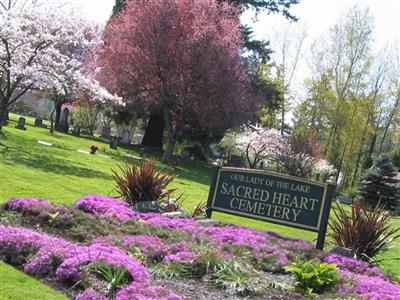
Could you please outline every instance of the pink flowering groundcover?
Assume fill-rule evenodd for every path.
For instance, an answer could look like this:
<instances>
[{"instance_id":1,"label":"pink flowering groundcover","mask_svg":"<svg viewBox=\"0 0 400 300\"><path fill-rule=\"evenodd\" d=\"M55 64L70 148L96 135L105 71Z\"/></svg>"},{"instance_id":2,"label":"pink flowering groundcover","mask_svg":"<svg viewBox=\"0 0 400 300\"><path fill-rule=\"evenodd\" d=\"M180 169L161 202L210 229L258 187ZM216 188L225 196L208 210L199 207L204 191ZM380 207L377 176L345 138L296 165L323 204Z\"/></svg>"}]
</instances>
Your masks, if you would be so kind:
<instances>
[{"instance_id":1,"label":"pink flowering groundcover","mask_svg":"<svg viewBox=\"0 0 400 300\"><path fill-rule=\"evenodd\" d=\"M337 265L341 279L331 294L337 297L353 297L363 299L400 299L400 286L391 281L379 268L357 260L315 250L311 244L305 241L285 239L271 232L258 231L243 227L218 224L205 226L199 221L189 218L172 218L153 213L140 213L131 209L128 204L120 200L99 195L89 195L76 201L73 207L56 206L47 201L33 198L13 199L6 203L1 210L3 223L0 227L0 259L19 268L27 273L40 278L73 299L115 299L119 300L132 299L183 299L188 296L154 283L155 269L163 268L170 271L170 277L174 276L173 270L185 270L182 274L203 282L212 275L213 270L212 265L230 260L244 261L253 267L256 273L265 276L285 276L284 267L296 261L312 259ZM91 266L98 264L123 268L129 276L129 281L121 286L102 288L102 278L95 278L91 272ZM280 296L287 299L302 297L293 289L288 289ZM15 223L11 225L10 219Z\"/></svg>"}]
</instances>

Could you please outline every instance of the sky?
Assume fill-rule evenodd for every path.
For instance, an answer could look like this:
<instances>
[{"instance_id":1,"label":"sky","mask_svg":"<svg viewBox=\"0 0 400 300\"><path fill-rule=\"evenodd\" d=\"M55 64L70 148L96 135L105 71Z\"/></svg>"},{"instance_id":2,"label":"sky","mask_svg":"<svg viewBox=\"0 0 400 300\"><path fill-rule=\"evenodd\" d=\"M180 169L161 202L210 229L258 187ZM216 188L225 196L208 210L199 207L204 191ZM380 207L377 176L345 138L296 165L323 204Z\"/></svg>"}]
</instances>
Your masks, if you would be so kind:
<instances>
[{"instance_id":1,"label":"sky","mask_svg":"<svg viewBox=\"0 0 400 300\"><path fill-rule=\"evenodd\" d=\"M299 21L291 26L294 30L305 32L307 36L303 46L303 56L301 62L297 68L293 81L293 89L298 91L298 95L302 98L305 92L300 90L305 78L309 77L309 70L307 66L307 56L312 42L325 33L335 24L339 17L356 4L362 9L369 7L370 13L374 18L375 28L375 34L373 46L373 51L378 51L386 46L392 46L396 45L399 49L400 33L400 0L301 0L300 3L292 7L291 13L298 17ZM254 30L254 37L258 39L265 39L270 41L272 49L274 49L274 42L279 39L280 28L286 27L289 22L281 14L269 14L265 13L259 14L255 21L252 13L245 13L242 18L242 22L251 25ZM94 22L104 24L108 19L111 14L112 8L114 4L115 0L75 0L80 7L80 11L84 17Z\"/></svg>"},{"instance_id":2,"label":"sky","mask_svg":"<svg viewBox=\"0 0 400 300\"><path fill-rule=\"evenodd\" d=\"M371 14L375 17L376 39L377 44L382 44L393 41L400 36L400 0L301 0L300 4L293 6L291 10L293 14L299 17L298 25L307 27L308 37L312 39L328 29L334 24L340 15L356 4L362 8L369 7ZM89 19L98 23L105 23L111 13L114 4L114 0L75 0L80 7L83 15ZM269 15L265 13L260 15L254 25L255 35L258 38L268 38L271 26L275 24L283 22L284 18L280 15ZM252 23L250 16L245 16L244 21Z\"/></svg>"}]
</instances>

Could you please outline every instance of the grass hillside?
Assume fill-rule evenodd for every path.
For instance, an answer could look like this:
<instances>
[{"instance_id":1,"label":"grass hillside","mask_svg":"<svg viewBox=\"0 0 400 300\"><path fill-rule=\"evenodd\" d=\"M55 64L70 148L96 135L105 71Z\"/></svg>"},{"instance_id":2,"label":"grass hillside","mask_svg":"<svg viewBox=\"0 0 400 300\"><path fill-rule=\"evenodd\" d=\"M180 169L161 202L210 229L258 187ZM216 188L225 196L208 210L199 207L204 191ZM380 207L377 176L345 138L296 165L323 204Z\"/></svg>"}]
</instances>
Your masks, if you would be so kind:
<instances>
[{"instance_id":1,"label":"grass hillside","mask_svg":"<svg viewBox=\"0 0 400 300\"><path fill-rule=\"evenodd\" d=\"M59 204L71 204L77 199L88 194L116 195L111 174L111 170L116 168L118 164L130 161L129 155L140 156L139 148L111 150L108 144L83 137L77 137L61 133L50 134L47 129L33 127L34 119L27 118L27 130L23 131L14 128L18 115L11 115L11 123L3 129L5 134L1 137L0 152L0 204L14 197L34 197L46 199ZM179 176L173 183L172 187L177 189L177 195L183 193L184 206L191 211L198 202L207 200L211 171L211 167L205 163L195 162L191 163L179 163L175 169L161 164L159 166ZM50 289L36 280L4 264L0 264L0 274L8 274L0 277L0 299L65 299L56 294ZM212 217L223 221L262 230L274 231L286 237L301 238L312 242L317 238L315 233L237 217L215 213ZM393 259L400 258L400 243L382 258L388 259L382 263L383 270L400 278L400 262ZM99 147L99 151L94 155L88 154L90 146L94 144ZM393 226L400 226L400 220L393 220ZM53 145L49 146L38 143L39 140ZM146 157L152 157L147 152Z\"/></svg>"}]
</instances>

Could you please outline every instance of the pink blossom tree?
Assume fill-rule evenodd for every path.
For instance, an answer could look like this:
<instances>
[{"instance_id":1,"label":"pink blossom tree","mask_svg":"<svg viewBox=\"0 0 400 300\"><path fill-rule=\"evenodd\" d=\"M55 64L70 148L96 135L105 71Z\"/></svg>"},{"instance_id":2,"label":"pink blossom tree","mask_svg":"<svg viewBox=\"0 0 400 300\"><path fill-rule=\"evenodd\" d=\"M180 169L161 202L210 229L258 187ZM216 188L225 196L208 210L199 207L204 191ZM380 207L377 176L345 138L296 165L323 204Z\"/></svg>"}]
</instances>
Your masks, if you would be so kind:
<instances>
[{"instance_id":1,"label":"pink blossom tree","mask_svg":"<svg viewBox=\"0 0 400 300\"><path fill-rule=\"evenodd\" d=\"M83 73L83 58L86 52L90 47L90 41L87 36L90 27L87 23L71 14L67 14L61 10L57 10L45 5L32 5L30 1L22 1L23 5L17 6L17 2L10 1L2 6L0 17L0 120L3 120L9 106L30 90L49 91L53 94L61 95L65 98L78 88L90 89L98 97L113 98L110 94L99 86L95 81ZM0 133L2 128L3 122L0 122Z\"/></svg>"},{"instance_id":2,"label":"pink blossom tree","mask_svg":"<svg viewBox=\"0 0 400 300\"><path fill-rule=\"evenodd\" d=\"M168 139L167 147L163 157L163 162L168 162L171 158L174 146L185 125L192 124L213 132L224 132L227 128L242 123L254 112L258 99L250 93L249 82L239 51L242 42L238 9L226 4L219 4L213 0L192 1L188 0L139 0L127 2L125 9L108 23L104 35L104 46L99 53L101 72L98 80L107 87L110 92L117 94L127 101L139 101L150 111L159 111L163 117Z\"/></svg>"}]
</instances>

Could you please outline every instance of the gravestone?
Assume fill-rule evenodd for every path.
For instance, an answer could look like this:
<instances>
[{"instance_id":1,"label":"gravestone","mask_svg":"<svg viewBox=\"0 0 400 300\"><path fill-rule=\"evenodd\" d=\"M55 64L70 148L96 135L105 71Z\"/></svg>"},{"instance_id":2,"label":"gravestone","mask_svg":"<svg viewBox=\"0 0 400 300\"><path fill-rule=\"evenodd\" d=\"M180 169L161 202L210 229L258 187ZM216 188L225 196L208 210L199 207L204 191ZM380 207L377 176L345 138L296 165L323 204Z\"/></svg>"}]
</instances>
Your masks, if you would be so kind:
<instances>
[{"instance_id":1,"label":"gravestone","mask_svg":"<svg viewBox=\"0 0 400 300\"><path fill-rule=\"evenodd\" d=\"M343 195L338 195L336 199L338 199L336 200L342 203L351 205L353 201L352 200L352 199Z\"/></svg>"},{"instance_id":2,"label":"gravestone","mask_svg":"<svg viewBox=\"0 0 400 300\"><path fill-rule=\"evenodd\" d=\"M81 129L80 126L76 126L75 128L74 126L73 135L80 136Z\"/></svg>"},{"instance_id":3,"label":"gravestone","mask_svg":"<svg viewBox=\"0 0 400 300\"><path fill-rule=\"evenodd\" d=\"M124 130L121 141L121 144L125 145L129 145L130 143L130 134L129 130Z\"/></svg>"},{"instance_id":4,"label":"gravestone","mask_svg":"<svg viewBox=\"0 0 400 300\"><path fill-rule=\"evenodd\" d=\"M60 120L59 129L60 131L68 133L69 128L68 119L69 114L69 110L68 108L64 108L63 112L62 112Z\"/></svg>"},{"instance_id":5,"label":"gravestone","mask_svg":"<svg viewBox=\"0 0 400 300\"><path fill-rule=\"evenodd\" d=\"M228 159L226 166L230 167L243 168L245 167L245 165L241 156L233 155Z\"/></svg>"},{"instance_id":6,"label":"gravestone","mask_svg":"<svg viewBox=\"0 0 400 300\"><path fill-rule=\"evenodd\" d=\"M36 118L34 124L36 127L42 127L43 126L42 119L38 118Z\"/></svg>"},{"instance_id":7,"label":"gravestone","mask_svg":"<svg viewBox=\"0 0 400 300\"><path fill-rule=\"evenodd\" d=\"M101 133L100 137L106 139L110 139L111 131L111 127L102 127L101 132Z\"/></svg>"},{"instance_id":8,"label":"gravestone","mask_svg":"<svg viewBox=\"0 0 400 300\"><path fill-rule=\"evenodd\" d=\"M110 146L111 149L117 150L118 145L120 138L119 136L115 135L111 137Z\"/></svg>"},{"instance_id":9,"label":"gravestone","mask_svg":"<svg viewBox=\"0 0 400 300\"><path fill-rule=\"evenodd\" d=\"M137 202L134 206L134 210L138 211L139 212L145 212L143 213L150 212L158 212L160 211L158 206L155 201L139 201L141 202Z\"/></svg>"},{"instance_id":10,"label":"gravestone","mask_svg":"<svg viewBox=\"0 0 400 300\"><path fill-rule=\"evenodd\" d=\"M37 127L46 128L47 128L47 125L43 124L43 119L39 118L36 118L35 121L34 125Z\"/></svg>"},{"instance_id":11,"label":"gravestone","mask_svg":"<svg viewBox=\"0 0 400 300\"><path fill-rule=\"evenodd\" d=\"M18 124L14 127L21 130L26 130L25 123L26 123L26 119L24 117L20 117L18 121Z\"/></svg>"}]
</instances>

